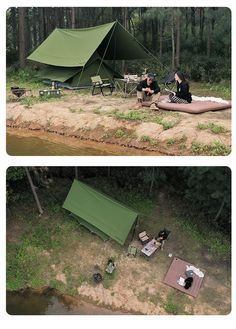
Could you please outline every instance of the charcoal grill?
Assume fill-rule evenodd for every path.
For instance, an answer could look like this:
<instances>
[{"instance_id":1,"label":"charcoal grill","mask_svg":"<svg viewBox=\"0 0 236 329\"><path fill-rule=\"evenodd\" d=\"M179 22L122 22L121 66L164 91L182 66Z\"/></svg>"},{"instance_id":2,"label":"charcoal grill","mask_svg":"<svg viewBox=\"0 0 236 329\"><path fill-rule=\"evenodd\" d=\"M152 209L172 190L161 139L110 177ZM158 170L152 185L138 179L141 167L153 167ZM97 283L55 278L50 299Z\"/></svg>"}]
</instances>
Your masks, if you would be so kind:
<instances>
[{"instance_id":1,"label":"charcoal grill","mask_svg":"<svg viewBox=\"0 0 236 329\"><path fill-rule=\"evenodd\" d=\"M28 92L31 92L31 90L29 89L17 87L11 87L11 93L15 96L16 96L18 100L24 95Z\"/></svg>"}]
</instances>

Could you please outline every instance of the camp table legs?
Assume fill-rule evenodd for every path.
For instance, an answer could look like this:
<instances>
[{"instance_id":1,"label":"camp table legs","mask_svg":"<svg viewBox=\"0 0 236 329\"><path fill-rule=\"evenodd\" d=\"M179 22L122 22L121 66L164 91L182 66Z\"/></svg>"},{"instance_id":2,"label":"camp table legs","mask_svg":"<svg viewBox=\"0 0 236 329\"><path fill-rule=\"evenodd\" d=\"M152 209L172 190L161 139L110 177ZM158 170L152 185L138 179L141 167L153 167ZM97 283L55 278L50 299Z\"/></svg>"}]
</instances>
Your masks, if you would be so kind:
<instances>
[{"instance_id":1,"label":"camp table legs","mask_svg":"<svg viewBox=\"0 0 236 329\"><path fill-rule=\"evenodd\" d=\"M115 82L115 87L117 92L126 98L126 97L131 96L134 91L136 90L136 85L137 87L138 82L134 81L129 81L126 79L116 79ZM128 87L131 86L131 89ZM121 85L122 83L123 85L123 86Z\"/></svg>"}]
</instances>

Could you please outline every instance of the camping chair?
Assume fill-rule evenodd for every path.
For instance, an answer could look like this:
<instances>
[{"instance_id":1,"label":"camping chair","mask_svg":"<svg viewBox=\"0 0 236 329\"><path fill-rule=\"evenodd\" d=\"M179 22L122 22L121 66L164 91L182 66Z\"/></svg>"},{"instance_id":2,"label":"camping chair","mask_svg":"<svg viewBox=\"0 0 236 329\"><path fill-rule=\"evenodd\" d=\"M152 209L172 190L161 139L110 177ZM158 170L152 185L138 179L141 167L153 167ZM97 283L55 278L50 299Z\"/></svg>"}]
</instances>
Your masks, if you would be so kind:
<instances>
[{"instance_id":1,"label":"camping chair","mask_svg":"<svg viewBox=\"0 0 236 329\"><path fill-rule=\"evenodd\" d=\"M106 273L111 274L112 274L116 267L115 264L112 259L109 259L107 265L106 269Z\"/></svg>"},{"instance_id":2,"label":"camping chair","mask_svg":"<svg viewBox=\"0 0 236 329\"><path fill-rule=\"evenodd\" d=\"M109 88L110 92L109 96L110 95L111 95L114 89L114 84L111 82L105 83L102 81L109 81L109 79L101 79L101 77L99 76L93 76L95 77L91 77L92 83L92 95L96 95L102 93L103 96L106 96L103 91L104 88ZM95 89L98 88L101 90L99 92L95 93Z\"/></svg>"},{"instance_id":3,"label":"camping chair","mask_svg":"<svg viewBox=\"0 0 236 329\"><path fill-rule=\"evenodd\" d=\"M175 84L175 72L173 71L171 72L164 78L159 82L163 84L164 84L167 89L172 90L174 88Z\"/></svg>"},{"instance_id":4,"label":"camping chair","mask_svg":"<svg viewBox=\"0 0 236 329\"><path fill-rule=\"evenodd\" d=\"M130 245L128 248L127 256L132 255L134 257L136 257L138 249L137 251L137 248L134 246Z\"/></svg>"},{"instance_id":5,"label":"camping chair","mask_svg":"<svg viewBox=\"0 0 236 329\"><path fill-rule=\"evenodd\" d=\"M144 244L145 244L149 242L150 238L147 234L146 231L142 231L144 232L139 233L139 239L143 245Z\"/></svg>"}]
</instances>

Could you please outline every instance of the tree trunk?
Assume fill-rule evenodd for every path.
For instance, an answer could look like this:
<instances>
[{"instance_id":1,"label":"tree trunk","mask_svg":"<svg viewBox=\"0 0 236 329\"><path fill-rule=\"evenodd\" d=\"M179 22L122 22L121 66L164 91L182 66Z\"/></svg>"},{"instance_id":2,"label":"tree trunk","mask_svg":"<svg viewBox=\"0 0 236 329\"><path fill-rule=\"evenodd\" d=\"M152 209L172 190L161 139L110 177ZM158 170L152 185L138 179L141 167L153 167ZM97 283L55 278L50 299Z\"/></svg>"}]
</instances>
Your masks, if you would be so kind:
<instances>
[{"instance_id":1,"label":"tree trunk","mask_svg":"<svg viewBox=\"0 0 236 329\"><path fill-rule=\"evenodd\" d=\"M176 69L175 68L175 40L174 25L174 15L172 15L171 31L172 48L172 70Z\"/></svg>"},{"instance_id":2,"label":"tree trunk","mask_svg":"<svg viewBox=\"0 0 236 329\"><path fill-rule=\"evenodd\" d=\"M78 180L78 167L75 167L75 179Z\"/></svg>"},{"instance_id":3,"label":"tree trunk","mask_svg":"<svg viewBox=\"0 0 236 329\"><path fill-rule=\"evenodd\" d=\"M208 58L209 58L211 54L211 38L212 30L211 23L212 22L208 21L207 28L207 35L206 54Z\"/></svg>"},{"instance_id":4,"label":"tree trunk","mask_svg":"<svg viewBox=\"0 0 236 329\"><path fill-rule=\"evenodd\" d=\"M19 35L18 32L18 28L17 13L17 9L14 7L12 7L11 10L11 16L12 32L12 42L13 48L15 53L17 53L18 49L18 40L17 36Z\"/></svg>"},{"instance_id":5,"label":"tree trunk","mask_svg":"<svg viewBox=\"0 0 236 329\"><path fill-rule=\"evenodd\" d=\"M160 19L159 24L160 24L159 27L159 55L160 61L161 61L163 53L163 28L164 24L163 23L163 19Z\"/></svg>"},{"instance_id":6,"label":"tree trunk","mask_svg":"<svg viewBox=\"0 0 236 329\"><path fill-rule=\"evenodd\" d=\"M204 8L202 8L204 7L200 8L200 15L199 30L200 39L201 43L203 41L204 25L205 18L204 15Z\"/></svg>"},{"instance_id":7,"label":"tree trunk","mask_svg":"<svg viewBox=\"0 0 236 329\"><path fill-rule=\"evenodd\" d=\"M74 29L75 27L75 18L76 14L75 16L76 12L76 8L74 7L72 7L71 10L71 28Z\"/></svg>"},{"instance_id":8,"label":"tree trunk","mask_svg":"<svg viewBox=\"0 0 236 329\"><path fill-rule=\"evenodd\" d=\"M149 194L151 197L153 189L153 188L155 177L155 167L150 168L152 169L151 178L150 186L149 190Z\"/></svg>"},{"instance_id":9,"label":"tree trunk","mask_svg":"<svg viewBox=\"0 0 236 329\"><path fill-rule=\"evenodd\" d=\"M35 200L40 214L43 214L43 210L41 206L40 202L38 198L38 196L36 192L36 190L31 177L29 170L27 167L25 167L26 173L31 189Z\"/></svg>"},{"instance_id":10,"label":"tree trunk","mask_svg":"<svg viewBox=\"0 0 236 329\"><path fill-rule=\"evenodd\" d=\"M180 13L177 13L176 20L176 69L179 69L180 65Z\"/></svg>"},{"instance_id":11,"label":"tree trunk","mask_svg":"<svg viewBox=\"0 0 236 329\"><path fill-rule=\"evenodd\" d=\"M128 30L128 9L129 8L125 7L123 8L122 9L122 14L123 26L126 27L124 28ZM127 70L127 66L125 60L122 60L121 68L122 74L126 74L128 73Z\"/></svg>"},{"instance_id":12,"label":"tree trunk","mask_svg":"<svg viewBox=\"0 0 236 329\"><path fill-rule=\"evenodd\" d=\"M225 204L225 202L226 201L222 200L220 207L214 219L214 222L218 222L217 221L220 216Z\"/></svg>"},{"instance_id":13,"label":"tree trunk","mask_svg":"<svg viewBox=\"0 0 236 329\"><path fill-rule=\"evenodd\" d=\"M25 9L24 7L20 7L18 8L19 12L19 39L18 37L19 43L19 62L20 68L25 68L26 64L26 49L25 30Z\"/></svg>"},{"instance_id":14,"label":"tree trunk","mask_svg":"<svg viewBox=\"0 0 236 329\"><path fill-rule=\"evenodd\" d=\"M191 10L191 31L193 36L195 37L196 33L196 29L195 14L195 8L192 7Z\"/></svg>"}]
</instances>

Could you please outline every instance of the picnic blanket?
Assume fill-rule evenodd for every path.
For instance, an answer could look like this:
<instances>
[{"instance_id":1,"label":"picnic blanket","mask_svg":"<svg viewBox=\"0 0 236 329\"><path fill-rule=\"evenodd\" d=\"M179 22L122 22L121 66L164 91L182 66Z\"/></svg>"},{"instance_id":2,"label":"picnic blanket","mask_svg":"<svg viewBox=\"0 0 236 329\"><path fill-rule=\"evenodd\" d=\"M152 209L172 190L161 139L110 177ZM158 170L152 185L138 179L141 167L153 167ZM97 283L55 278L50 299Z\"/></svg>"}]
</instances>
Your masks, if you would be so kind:
<instances>
[{"instance_id":1,"label":"picnic blanket","mask_svg":"<svg viewBox=\"0 0 236 329\"><path fill-rule=\"evenodd\" d=\"M203 271L191 264L187 262L176 257L175 256L169 268L163 281L165 284L169 286L179 290L191 296L196 297L197 297L204 277L205 275ZM192 285L189 289L185 289L184 286L183 282L186 277L186 271L190 271L189 270L193 271L193 281Z\"/></svg>"}]
</instances>

